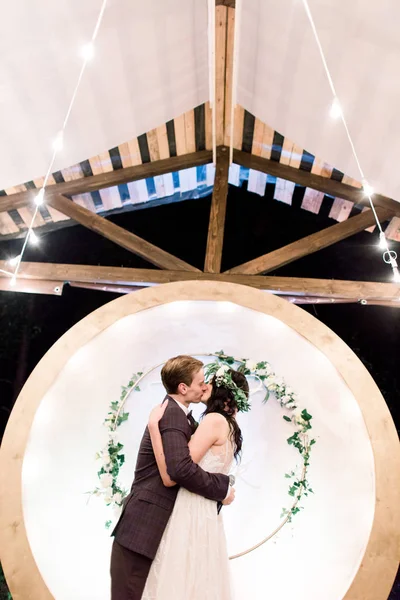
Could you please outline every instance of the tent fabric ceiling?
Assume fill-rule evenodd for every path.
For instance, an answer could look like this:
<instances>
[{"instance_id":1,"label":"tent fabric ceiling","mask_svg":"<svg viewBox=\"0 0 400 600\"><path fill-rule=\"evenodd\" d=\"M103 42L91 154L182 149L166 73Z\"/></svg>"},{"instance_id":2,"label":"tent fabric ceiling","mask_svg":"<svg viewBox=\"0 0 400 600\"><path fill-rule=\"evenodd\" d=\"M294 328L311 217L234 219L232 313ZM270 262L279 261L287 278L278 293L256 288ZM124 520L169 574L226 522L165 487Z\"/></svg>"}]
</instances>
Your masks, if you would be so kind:
<instances>
[{"instance_id":1,"label":"tent fabric ceiling","mask_svg":"<svg viewBox=\"0 0 400 600\"><path fill-rule=\"evenodd\" d=\"M355 162L341 121L329 117L332 96L316 43L302 3L298 0L247 0L243 4L241 23L238 102L258 118L338 169L359 180L360 174ZM397 158L400 153L400 112L400 80L398 76L400 63L400 38L398 32L400 17L400 4L395 0L361 0L341 3L336 0L309 0L309 4L333 80L366 177L378 192L400 200L400 184L397 174Z\"/></svg>"},{"instance_id":2,"label":"tent fabric ceiling","mask_svg":"<svg viewBox=\"0 0 400 600\"><path fill-rule=\"evenodd\" d=\"M78 163L158 126L208 100L207 2L195 0L109 0L96 42L95 54L86 71L66 131L63 150L54 166L54 171ZM91 37L101 5L101 0L59 0L50 3L46 0L18 0L11 2L0 0L0 17L3 25L0 46L0 190L43 176L47 170L52 150L51 145L63 122L82 62L80 50Z\"/></svg>"},{"instance_id":3,"label":"tent fabric ceiling","mask_svg":"<svg viewBox=\"0 0 400 600\"><path fill-rule=\"evenodd\" d=\"M156 127L205 102L209 98L208 77L207 0L146 0L109 0L96 44L96 54L86 73L66 132L64 148L53 169L62 169L103 152ZM62 0L50 4L44 0L8 2L0 0L0 17L5 25L0 42L0 190L41 177L47 169L53 140L62 122L81 64L79 50L90 37L100 6L100 0ZM300 0L246 0L242 5L238 72L238 103L272 128L323 160L359 181L360 177L341 123L329 117L331 95L312 32ZM400 15L400 5L393 0L339 3L334 0L309 0L324 50L367 178L380 193L400 200L400 192L394 163L399 153L400 140L396 134L399 122L400 82L397 77L400 49L397 27Z\"/></svg>"}]
</instances>

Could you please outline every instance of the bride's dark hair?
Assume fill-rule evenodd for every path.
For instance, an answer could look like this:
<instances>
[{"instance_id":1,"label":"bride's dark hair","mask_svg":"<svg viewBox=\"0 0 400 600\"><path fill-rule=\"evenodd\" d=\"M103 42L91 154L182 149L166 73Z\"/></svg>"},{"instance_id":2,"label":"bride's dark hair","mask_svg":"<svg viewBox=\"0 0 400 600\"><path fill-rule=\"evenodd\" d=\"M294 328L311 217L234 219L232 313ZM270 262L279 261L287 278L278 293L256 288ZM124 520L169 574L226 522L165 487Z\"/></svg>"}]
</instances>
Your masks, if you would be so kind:
<instances>
[{"instance_id":1,"label":"bride's dark hair","mask_svg":"<svg viewBox=\"0 0 400 600\"><path fill-rule=\"evenodd\" d=\"M229 425L231 438L235 447L234 454L236 460L241 453L243 437L241 431L235 417L236 412L238 408L233 392L223 385L217 386L215 382L215 375L211 382L212 388L211 395L207 403L206 409L203 414L203 416L210 413L218 413L225 417ZM231 369L229 372L233 381L237 387L242 389L248 398L249 392L249 386L246 377L241 373Z\"/></svg>"}]
</instances>

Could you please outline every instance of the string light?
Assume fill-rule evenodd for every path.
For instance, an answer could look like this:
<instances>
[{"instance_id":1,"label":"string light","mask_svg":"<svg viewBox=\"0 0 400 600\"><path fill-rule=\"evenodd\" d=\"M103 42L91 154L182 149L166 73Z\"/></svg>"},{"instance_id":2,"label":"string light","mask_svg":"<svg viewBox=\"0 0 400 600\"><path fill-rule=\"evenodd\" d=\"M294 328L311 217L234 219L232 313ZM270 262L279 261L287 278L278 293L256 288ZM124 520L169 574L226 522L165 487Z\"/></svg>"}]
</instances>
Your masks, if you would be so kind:
<instances>
[{"instance_id":1,"label":"string light","mask_svg":"<svg viewBox=\"0 0 400 600\"><path fill-rule=\"evenodd\" d=\"M385 238L385 245L381 246L384 235L381 225L376 212L372 198L374 191L366 179L350 133L349 128L341 107L339 100L320 40L310 8L308 4L308 0L302 0L303 5L309 21L320 55L333 97L333 101L331 109L331 117L333 110L337 117L340 117L346 132L349 143L356 163L359 171L363 187L364 194L368 197L369 203L375 219L379 232L380 241L378 246L385 250L383 254L383 259L385 263L390 264L393 272L393 280L400 283L399 271L397 263L397 256L395 252L388 249L387 243Z\"/></svg>"},{"instance_id":2,"label":"string light","mask_svg":"<svg viewBox=\"0 0 400 600\"><path fill-rule=\"evenodd\" d=\"M28 241L34 244L38 243L38 238L33 230L36 217L40 206L44 203L45 190L57 155L63 147L64 137L64 133L85 71L87 64L94 54L94 45L103 17L108 0L102 0L98 17L96 21L91 40L82 49L83 64L80 70L76 85L71 98L62 127L59 131L53 143L53 153L44 180L42 187L35 196L34 202L36 206L26 235L24 241L20 255L11 260L16 261L9 264L15 265L15 269L13 275L11 272L10 286L15 286L21 264Z\"/></svg>"},{"instance_id":3,"label":"string light","mask_svg":"<svg viewBox=\"0 0 400 600\"><path fill-rule=\"evenodd\" d=\"M385 234L382 230L379 234L379 248L384 250L388 250L388 245Z\"/></svg>"},{"instance_id":4,"label":"string light","mask_svg":"<svg viewBox=\"0 0 400 600\"><path fill-rule=\"evenodd\" d=\"M364 178L362 181L363 191L366 196L370 197L374 194L374 190L372 186L368 183L368 181Z\"/></svg>"},{"instance_id":5,"label":"string light","mask_svg":"<svg viewBox=\"0 0 400 600\"><path fill-rule=\"evenodd\" d=\"M35 198L35 202L36 206L39 206L43 204L44 200L44 188L41 188Z\"/></svg>"},{"instance_id":6,"label":"string light","mask_svg":"<svg viewBox=\"0 0 400 600\"><path fill-rule=\"evenodd\" d=\"M29 234L29 242L33 245L37 245L39 241L39 239L38 237L32 229Z\"/></svg>"},{"instance_id":7,"label":"string light","mask_svg":"<svg viewBox=\"0 0 400 600\"><path fill-rule=\"evenodd\" d=\"M336 119L342 116L342 110L337 97L335 97L332 103L330 111L330 116L334 119Z\"/></svg>"},{"instance_id":8,"label":"string light","mask_svg":"<svg viewBox=\"0 0 400 600\"><path fill-rule=\"evenodd\" d=\"M94 47L93 43L89 42L90 43L85 44L82 49L81 54L85 61L88 61L92 59L94 55Z\"/></svg>"},{"instance_id":9,"label":"string light","mask_svg":"<svg viewBox=\"0 0 400 600\"><path fill-rule=\"evenodd\" d=\"M13 257L8 260L8 264L10 264L12 266L16 266L20 258L19 254L18 256Z\"/></svg>"}]
</instances>

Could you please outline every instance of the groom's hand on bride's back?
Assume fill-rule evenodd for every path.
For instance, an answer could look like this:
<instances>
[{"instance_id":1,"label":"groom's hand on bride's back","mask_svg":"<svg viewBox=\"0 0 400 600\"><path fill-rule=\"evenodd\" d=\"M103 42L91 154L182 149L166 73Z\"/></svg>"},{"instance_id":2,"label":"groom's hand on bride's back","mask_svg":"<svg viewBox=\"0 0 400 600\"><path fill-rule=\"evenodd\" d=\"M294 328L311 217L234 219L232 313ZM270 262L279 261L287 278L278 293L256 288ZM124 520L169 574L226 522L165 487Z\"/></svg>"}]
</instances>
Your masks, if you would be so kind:
<instances>
[{"instance_id":1,"label":"groom's hand on bride's back","mask_svg":"<svg viewBox=\"0 0 400 600\"><path fill-rule=\"evenodd\" d=\"M229 495L222 501L223 506L224 505L229 505L234 501L235 497L235 488L231 487Z\"/></svg>"}]
</instances>

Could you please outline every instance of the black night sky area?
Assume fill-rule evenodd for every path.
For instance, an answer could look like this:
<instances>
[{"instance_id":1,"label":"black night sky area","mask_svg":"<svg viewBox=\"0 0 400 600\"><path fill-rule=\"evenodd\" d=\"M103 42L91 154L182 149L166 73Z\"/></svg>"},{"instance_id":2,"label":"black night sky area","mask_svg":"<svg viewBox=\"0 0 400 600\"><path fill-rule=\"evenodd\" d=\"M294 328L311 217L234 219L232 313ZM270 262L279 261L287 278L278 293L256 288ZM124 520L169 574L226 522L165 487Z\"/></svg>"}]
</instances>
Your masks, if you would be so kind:
<instances>
[{"instance_id":1,"label":"black night sky area","mask_svg":"<svg viewBox=\"0 0 400 600\"><path fill-rule=\"evenodd\" d=\"M72 326L94 310L119 296L111 293L73 288L66 285L62 297L5 292L0 292L0 397L1 433L3 433L9 414L21 388L33 369L51 346ZM228 269L335 223L328 216L331 200L327 197L318 216L299 208L304 191L296 187L292 207L273 200L273 186L268 185L265 198L247 192L244 188L229 187L227 215L222 270ZM373 376L387 403L398 430L400 426L400 308L365 306L358 304L331 305L305 306L305 310L329 327L348 344ZM109 217L112 221L203 270L210 203L209 197L134 211ZM364 232L277 270L269 275L334 279L391 281L391 269L383 263L377 244L377 233ZM96 234L80 226L74 226L41 235L40 247L28 250L24 260L47 262L154 268L152 265ZM19 254L22 241L0 242L0 259ZM389 600L400 599L400 581L398 577ZM400 243L390 245L400 255Z\"/></svg>"}]
</instances>

